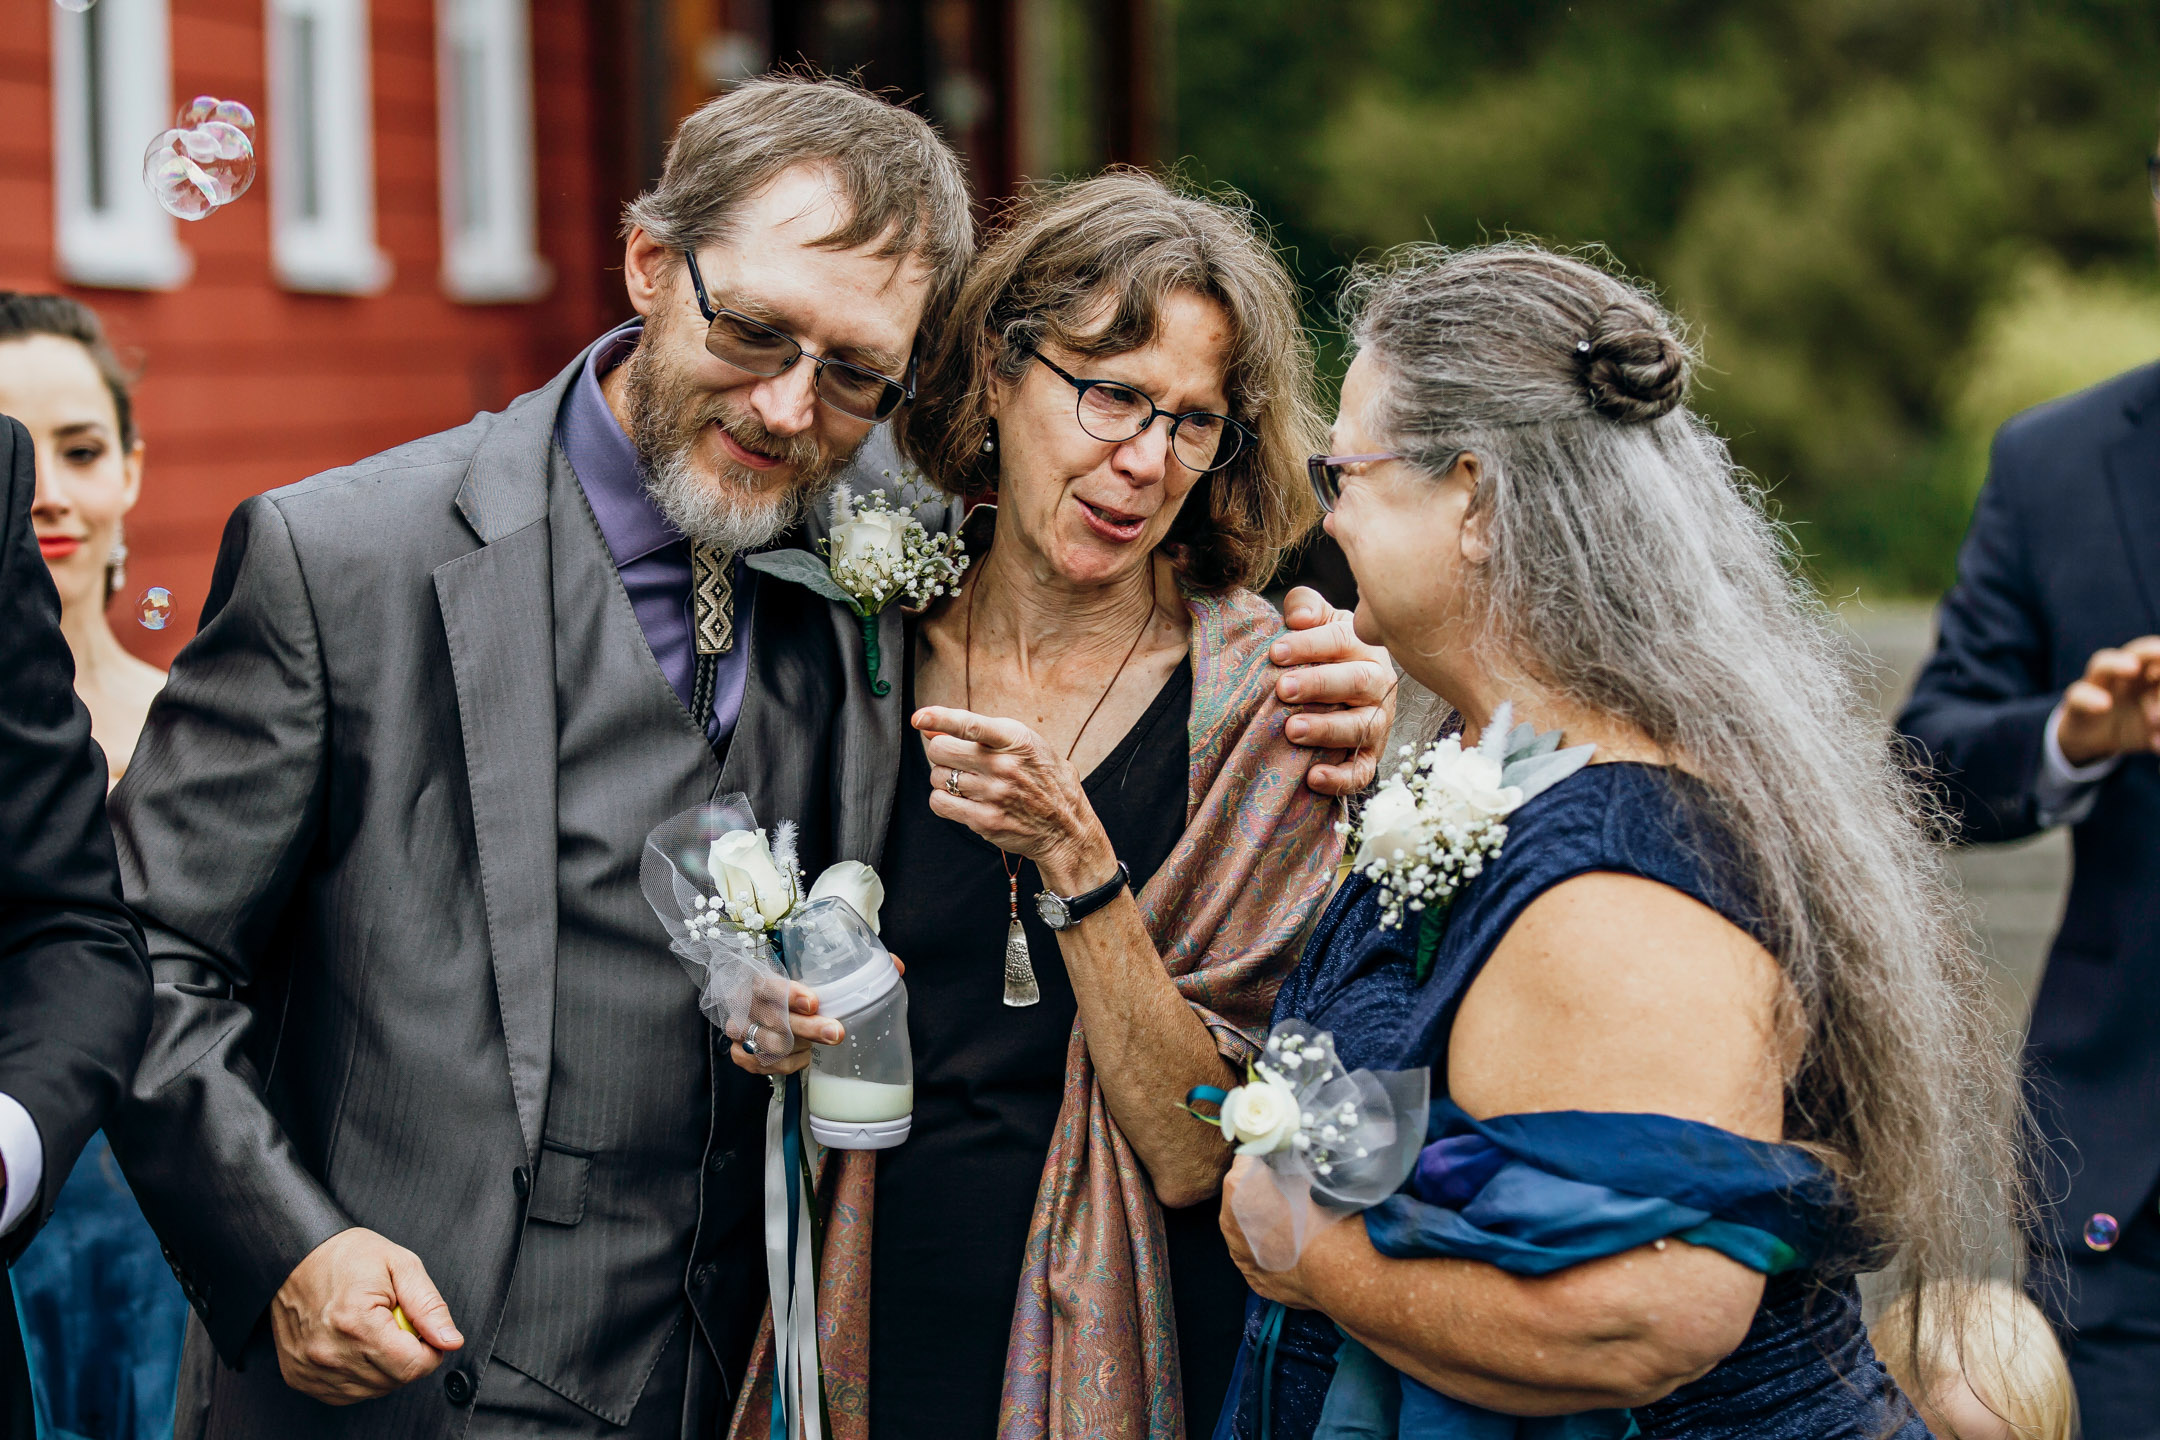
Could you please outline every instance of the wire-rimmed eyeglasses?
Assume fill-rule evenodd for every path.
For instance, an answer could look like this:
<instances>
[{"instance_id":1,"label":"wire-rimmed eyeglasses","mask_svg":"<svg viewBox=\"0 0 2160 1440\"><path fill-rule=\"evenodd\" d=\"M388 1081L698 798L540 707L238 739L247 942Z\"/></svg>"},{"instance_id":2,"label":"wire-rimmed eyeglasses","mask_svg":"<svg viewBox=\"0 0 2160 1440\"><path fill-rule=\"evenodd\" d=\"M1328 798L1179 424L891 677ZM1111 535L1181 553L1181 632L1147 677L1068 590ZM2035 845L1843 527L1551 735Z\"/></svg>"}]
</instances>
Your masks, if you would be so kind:
<instances>
[{"instance_id":1,"label":"wire-rimmed eyeglasses","mask_svg":"<svg viewBox=\"0 0 2160 1440\"><path fill-rule=\"evenodd\" d=\"M1309 479L1316 498L1323 512L1332 512L1340 500L1344 472L1351 466L1383 462L1402 458L1399 454L1388 452L1354 455L1314 455L1307 458L1306 464Z\"/></svg>"},{"instance_id":2,"label":"wire-rimmed eyeglasses","mask_svg":"<svg viewBox=\"0 0 2160 1440\"><path fill-rule=\"evenodd\" d=\"M852 418L875 422L885 420L902 404L916 397L916 360L911 356L906 379L898 380L861 366L809 352L787 334L741 313L712 305L693 252L684 251L698 306L709 327L704 341L707 352L733 367L762 378L779 376L804 357L814 364L813 390L822 401Z\"/></svg>"},{"instance_id":3,"label":"wire-rimmed eyeglasses","mask_svg":"<svg viewBox=\"0 0 2160 1440\"><path fill-rule=\"evenodd\" d=\"M1077 378L1030 346L1029 353L1076 390L1075 414L1083 431L1096 440L1119 445L1141 436L1159 417L1170 419L1169 448L1183 466L1196 473L1213 472L1231 463L1253 439L1251 431L1231 417L1213 412L1193 411L1176 414L1160 409L1147 394L1121 381Z\"/></svg>"}]
</instances>

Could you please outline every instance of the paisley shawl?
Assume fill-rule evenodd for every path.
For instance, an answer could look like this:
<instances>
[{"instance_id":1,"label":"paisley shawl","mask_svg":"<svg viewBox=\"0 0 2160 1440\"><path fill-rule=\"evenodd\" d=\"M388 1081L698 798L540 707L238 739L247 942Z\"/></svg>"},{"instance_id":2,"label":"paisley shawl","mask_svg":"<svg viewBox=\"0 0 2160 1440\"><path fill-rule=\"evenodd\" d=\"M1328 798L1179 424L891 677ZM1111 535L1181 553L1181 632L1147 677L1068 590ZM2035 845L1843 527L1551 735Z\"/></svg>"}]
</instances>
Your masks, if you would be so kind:
<instances>
[{"instance_id":1,"label":"paisley shawl","mask_svg":"<svg viewBox=\"0 0 2160 1440\"><path fill-rule=\"evenodd\" d=\"M1313 753L1286 740L1268 647L1281 630L1279 615L1258 596L1240 590L1223 596L1187 596L1193 679L1186 828L1174 851L1138 896L1142 917L1170 975L1232 1064L1241 1066L1258 1050L1280 980L1297 962L1296 944L1328 891L1341 847L1334 803L1303 784ZM1026 1243L1000 1407L999 1440L1181 1440L1187 1432L1162 1216L1141 1164L1111 1119L1077 1022L1069 1043L1063 1095ZM817 1329L831 1434L838 1440L867 1440L870 1288L875 1152L829 1152L818 1184L826 1216L818 1284ZM772 1368L768 1315L729 1431L731 1440L762 1440L768 1429Z\"/></svg>"}]
</instances>

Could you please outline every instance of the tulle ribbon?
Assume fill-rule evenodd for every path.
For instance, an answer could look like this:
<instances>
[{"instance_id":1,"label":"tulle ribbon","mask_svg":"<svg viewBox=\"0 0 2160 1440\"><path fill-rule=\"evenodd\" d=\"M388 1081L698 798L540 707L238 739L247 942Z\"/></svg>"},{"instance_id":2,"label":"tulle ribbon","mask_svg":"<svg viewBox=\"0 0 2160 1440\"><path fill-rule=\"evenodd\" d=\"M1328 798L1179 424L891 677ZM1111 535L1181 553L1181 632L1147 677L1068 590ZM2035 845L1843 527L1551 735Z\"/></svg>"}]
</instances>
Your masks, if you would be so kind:
<instances>
[{"instance_id":1,"label":"tulle ribbon","mask_svg":"<svg viewBox=\"0 0 2160 1440\"><path fill-rule=\"evenodd\" d=\"M1252 1067L1250 1083L1280 1088L1296 1098L1295 1125L1262 1140L1242 1139L1240 1155L1259 1156L1261 1164L1244 1167L1230 1207L1256 1263L1269 1271L1289 1270L1320 1228L1377 1204L1401 1186L1414 1168L1422 1142L1431 1076L1425 1068L1400 1071L1345 1070L1335 1053L1333 1037L1295 1018L1279 1021ZM1196 1086L1188 1095L1188 1106L1205 1102L1222 1107L1222 1118L1200 1116L1222 1125L1228 1138L1241 1139L1231 1122L1238 1117L1238 1091Z\"/></svg>"},{"instance_id":2,"label":"tulle ribbon","mask_svg":"<svg viewBox=\"0 0 2160 1440\"><path fill-rule=\"evenodd\" d=\"M784 1055L794 1047L788 1004L788 980L767 933L697 921L706 913L697 904L721 892L721 881L708 868L714 841L727 833L758 828L747 796L736 794L677 815L651 831L641 859L640 888L670 935L670 947L697 987L700 1011L733 1041L753 1034L759 1054ZM770 1440L822 1440L824 1430L815 1325L815 1238L806 1173L816 1156L816 1145L804 1135L804 1089L800 1075L774 1078L766 1125L764 1184L764 1234L776 1362ZM778 858L792 868L793 858L783 837Z\"/></svg>"}]
</instances>

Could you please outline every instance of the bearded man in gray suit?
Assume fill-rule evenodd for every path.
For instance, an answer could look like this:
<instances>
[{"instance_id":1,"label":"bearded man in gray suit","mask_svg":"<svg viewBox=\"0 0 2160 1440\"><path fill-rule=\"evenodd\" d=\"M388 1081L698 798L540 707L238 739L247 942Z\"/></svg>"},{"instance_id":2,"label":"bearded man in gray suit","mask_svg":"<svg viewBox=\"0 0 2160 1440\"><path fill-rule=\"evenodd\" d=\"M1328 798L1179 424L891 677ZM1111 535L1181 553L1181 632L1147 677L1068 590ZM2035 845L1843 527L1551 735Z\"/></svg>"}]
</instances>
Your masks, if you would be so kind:
<instances>
[{"instance_id":1,"label":"bearded man in gray suit","mask_svg":"<svg viewBox=\"0 0 2160 1440\"><path fill-rule=\"evenodd\" d=\"M776 544L814 545L817 501L866 435L911 393L919 333L942 315L973 251L968 197L958 161L921 120L838 82L775 78L739 87L683 123L658 186L630 207L624 278L640 319L601 338L550 384L464 426L246 502L229 524L199 634L179 659L114 806L128 898L144 919L158 987L153 1037L113 1143L195 1309L177 1431L182 1436L711 1436L730 1405L762 1307L762 1083L727 1063L637 886L640 849L653 824L724 791L747 790L764 820L796 819L805 867L879 857L901 743L900 692L871 694L852 613L745 567L741 556ZM1297 699L1345 702L1302 726L1307 743L1360 753L1313 776L1339 790L1369 779L1387 673L1312 596L1298 596L1280 661L1302 663ZM901 654L898 616L886 613L882 646Z\"/></svg>"}]
</instances>

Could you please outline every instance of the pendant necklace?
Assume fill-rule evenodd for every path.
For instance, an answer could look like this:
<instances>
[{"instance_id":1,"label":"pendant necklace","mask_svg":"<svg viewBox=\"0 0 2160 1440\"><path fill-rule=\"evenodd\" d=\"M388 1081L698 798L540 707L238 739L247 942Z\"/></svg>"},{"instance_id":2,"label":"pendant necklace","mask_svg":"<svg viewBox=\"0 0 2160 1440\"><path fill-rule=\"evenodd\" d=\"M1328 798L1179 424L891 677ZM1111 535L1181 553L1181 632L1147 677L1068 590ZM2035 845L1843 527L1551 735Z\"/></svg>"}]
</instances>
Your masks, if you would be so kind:
<instances>
[{"instance_id":1,"label":"pendant necklace","mask_svg":"<svg viewBox=\"0 0 2160 1440\"><path fill-rule=\"evenodd\" d=\"M1009 920L1003 967L1003 1004L1017 1008L1037 1005L1041 997L1019 911L1017 889L1021 861L1000 850L1000 861L1008 879ZM1155 581L1150 557L1149 591L1150 603L1140 628L1108 684L1081 725L1065 757L1070 762L1086 730L1109 697L1151 625L1154 611ZM964 634L964 675L965 707L972 713L972 620L975 589L969 585Z\"/></svg>"}]
</instances>

